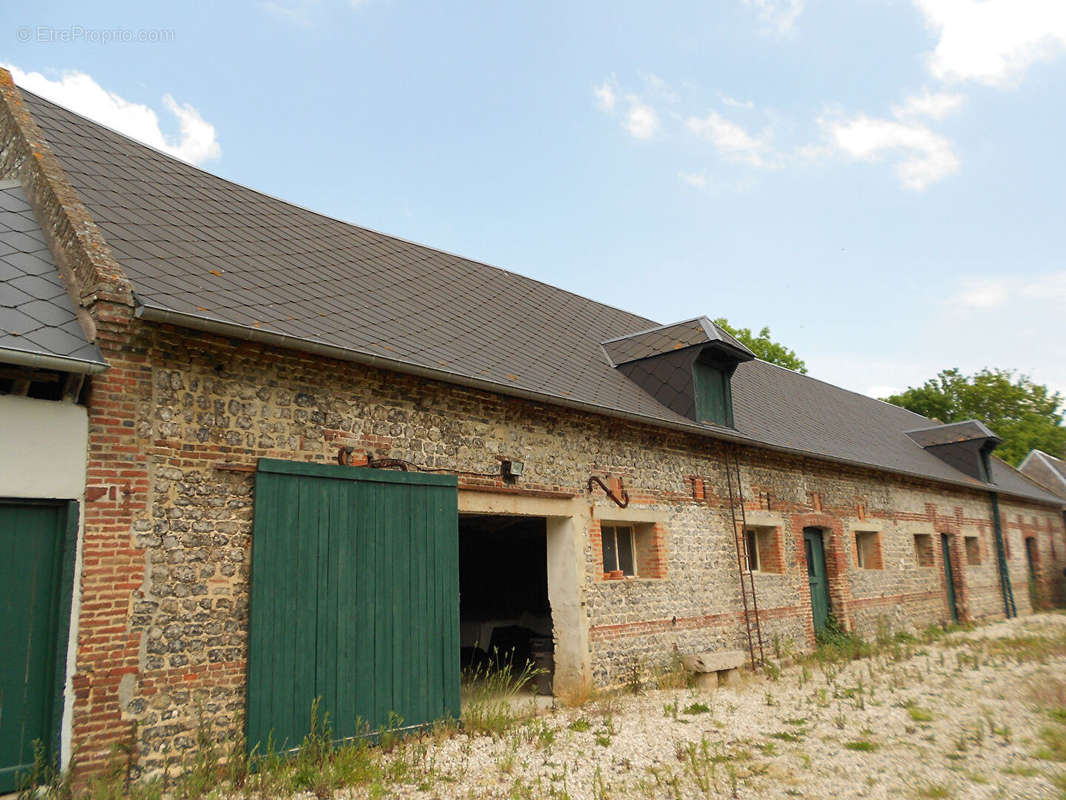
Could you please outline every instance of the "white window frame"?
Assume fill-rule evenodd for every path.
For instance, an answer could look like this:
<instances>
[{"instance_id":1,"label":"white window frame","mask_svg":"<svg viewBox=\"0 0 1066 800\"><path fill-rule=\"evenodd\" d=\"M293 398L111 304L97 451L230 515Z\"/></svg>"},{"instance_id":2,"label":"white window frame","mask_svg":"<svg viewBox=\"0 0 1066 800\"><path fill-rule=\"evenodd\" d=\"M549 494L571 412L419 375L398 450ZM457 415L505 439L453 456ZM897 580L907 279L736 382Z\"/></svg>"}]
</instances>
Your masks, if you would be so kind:
<instances>
[{"instance_id":1,"label":"white window frame","mask_svg":"<svg viewBox=\"0 0 1066 800\"><path fill-rule=\"evenodd\" d=\"M620 569L618 556L619 550L617 531L624 530L629 531L629 545L631 557L632 572L623 574L627 577L637 577L636 528L633 524L621 525L616 523L609 525L601 525L601 556L603 571L605 573ZM614 542L614 550L615 564L611 567L605 562L608 556L606 547L602 547L602 543L608 536L612 537Z\"/></svg>"}]
</instances>

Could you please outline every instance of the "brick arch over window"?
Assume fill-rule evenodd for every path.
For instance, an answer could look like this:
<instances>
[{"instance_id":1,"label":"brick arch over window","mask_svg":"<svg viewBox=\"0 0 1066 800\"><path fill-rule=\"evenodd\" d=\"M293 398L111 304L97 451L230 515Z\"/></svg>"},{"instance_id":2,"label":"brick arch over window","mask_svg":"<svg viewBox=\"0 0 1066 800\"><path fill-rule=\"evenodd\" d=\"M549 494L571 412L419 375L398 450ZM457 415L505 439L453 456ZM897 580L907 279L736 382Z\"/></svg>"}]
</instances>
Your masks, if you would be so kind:
<instances>
[{"instance_id":1,"label":"brick arch over window","mask_svg":"<svg viewBox=\"0 0 1066 800\"><path fill-rule=\"evenodd\" d=\"M803 576L808 572L803 537L804 528L817 528L822 531L825 553L827 578L829 586L830 610L843 629L853 630L851 610L852 600L850 584L848 577L848 562L844 539L843 521L827 513L804 513L790 516L789 521L795 549L797 566ZM810 609L810 585L804 580L799 585L800 600ZM813 622L809 614L805 623L810 643L814 642Z\"/></svg>"}]
</instances>

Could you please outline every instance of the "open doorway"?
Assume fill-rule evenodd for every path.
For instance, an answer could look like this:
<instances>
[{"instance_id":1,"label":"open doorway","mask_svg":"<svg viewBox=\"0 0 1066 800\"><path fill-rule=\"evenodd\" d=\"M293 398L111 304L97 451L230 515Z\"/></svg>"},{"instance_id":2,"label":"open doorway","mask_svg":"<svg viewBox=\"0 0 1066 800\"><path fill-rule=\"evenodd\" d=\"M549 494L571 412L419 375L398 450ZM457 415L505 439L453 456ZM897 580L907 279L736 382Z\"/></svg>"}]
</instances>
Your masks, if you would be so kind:
<instances>
[{"instance_id":1,"label":"open doorway","mask_svg":"<svg viewBox=\"0 0 1066 800\"><path fill-rule=\"evenodd\" d=\"M518 672L530 661L538 673L533 685L538 694L551 694L554 668L553 624L548 592L547 557L547 520L541 517L476 514L461 514L459 518L460 628L461 663L464 669L511 663Z\"/></svg>"}]
</instances>

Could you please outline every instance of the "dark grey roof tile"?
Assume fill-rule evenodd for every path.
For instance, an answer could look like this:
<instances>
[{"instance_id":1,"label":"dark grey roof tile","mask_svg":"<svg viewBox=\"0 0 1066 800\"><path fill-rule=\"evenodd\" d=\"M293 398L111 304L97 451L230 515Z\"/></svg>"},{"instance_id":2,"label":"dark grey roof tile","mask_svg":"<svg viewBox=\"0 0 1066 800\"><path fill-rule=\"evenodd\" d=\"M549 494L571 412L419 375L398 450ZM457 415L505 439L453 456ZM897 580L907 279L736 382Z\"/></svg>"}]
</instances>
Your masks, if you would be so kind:
<instances>
[{"instance_id":1,"label":"dark grey roof tile","mask_svg":"<svg viewBox=\"0 0 1066 800\"><path fill-rule=\"evenodd\" d=\"M0 307L8 307L13 308L36 299L35 297L16 287L11 280L0 283Z\"/></svg>"},{"instance_id":2,"label":"dark grey roof tile","mask_svg":"<svg viewBox=\"0 0 1066 800\"><path fill-rule=\"evenodd\" d=\"M22 336L41 327L41 322L15 308L0 306L0 331L11 334Z\"/></svg>"},{"instance_id":3,"label":"dark grey roof tile","mask_svg":"<svg viewBox=\"0 0 1066 800\"><path fill-rule=\"evenodd\" d=\"M26 234L25 232L13 231L0 231L0 241L17 251L26 252L33 252L40 248L41 241ZM0 191L0 195L4 194Z\"/></svg>"},{"instance_id":4,"label":"dark grey roof tile","mask_svg":"<svg viewBox=\"0 0 1066 800\"><path fill-rule=\"evenodd\" d=\"M59 326L71 321L70 311L62 306L48 300L35 300L19 306L19 310L35 319L41 324Z\"/></svg>"},{"instance_id":5,"label":"dark grey roof tile","mask_svg":"<svg viewBox=\"0 0 1066 800\"><path fill-rule=\"evenodd\" d=\"M56 267L48 252L37 251L36 253L18 252L0 257L13 268L25 275L36 276L42 276L48 274L55 274Z\"/></svg>"},{"instance_id":6,"label":"dark grey roof tile","mask_svg":"<svg viewBox=\"0 0 1066 800\"><path fill-rule=\"evenodd\" d=\"M26 334L24 338L34 343L42 350L56 355L68 357L86 344L79 328L77 336L57 327L40 327Z\"/></svg>"}]
</instances>

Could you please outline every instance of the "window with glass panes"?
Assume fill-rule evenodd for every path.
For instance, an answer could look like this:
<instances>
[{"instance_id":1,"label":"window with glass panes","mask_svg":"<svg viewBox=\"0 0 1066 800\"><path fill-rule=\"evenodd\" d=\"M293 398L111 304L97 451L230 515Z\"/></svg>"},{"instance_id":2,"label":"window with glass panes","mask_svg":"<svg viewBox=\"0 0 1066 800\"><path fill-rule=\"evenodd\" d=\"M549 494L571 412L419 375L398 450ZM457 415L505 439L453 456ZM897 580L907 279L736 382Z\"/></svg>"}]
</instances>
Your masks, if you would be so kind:
<instances>
[{"instance_id":1,"label":"window with glass panes","mask_svg":"<svg viewBox=\"0 0 1066 800\"><path fill-rule=\"evenodd\" d=\"M603 572L609 572L620 570L627 576L635 575L635 561L633 528L629 526L611 526L603 525L601 529L601 535L603 559Z\"/></svg>"}]
</instances>

